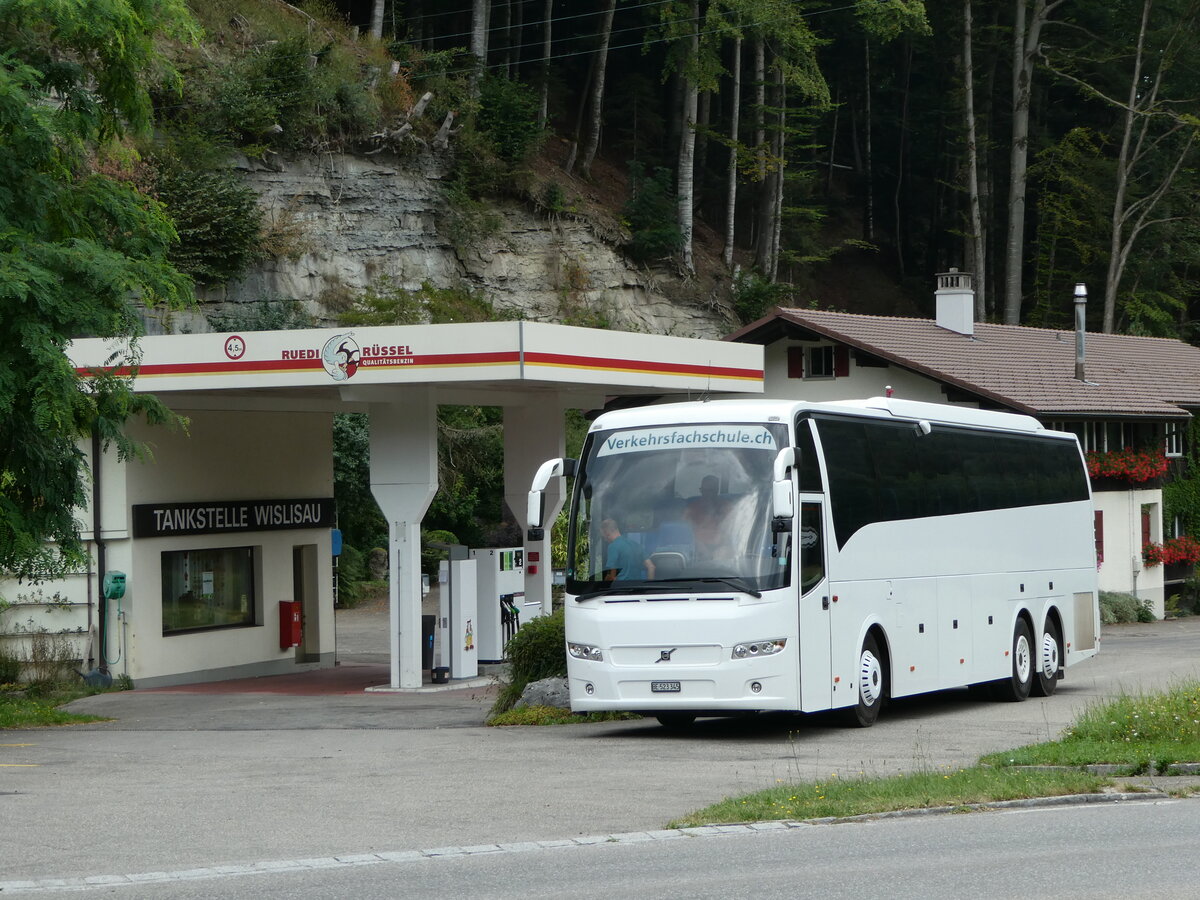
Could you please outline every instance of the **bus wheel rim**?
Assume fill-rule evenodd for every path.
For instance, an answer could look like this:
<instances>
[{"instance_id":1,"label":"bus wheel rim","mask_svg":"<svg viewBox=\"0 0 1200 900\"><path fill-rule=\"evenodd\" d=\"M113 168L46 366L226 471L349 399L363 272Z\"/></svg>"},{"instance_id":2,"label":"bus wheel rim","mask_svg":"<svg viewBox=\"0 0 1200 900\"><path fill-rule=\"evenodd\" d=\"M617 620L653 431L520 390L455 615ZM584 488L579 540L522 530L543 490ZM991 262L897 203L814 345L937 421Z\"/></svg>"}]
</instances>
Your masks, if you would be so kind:
<instances>
[{"instance_id":1,"label":"bus wheel rim","mask_svg":"<svg viewBox=\"0 0 1200 900\"><path fill-rule=\"evenodd\" d=\"M1058 643L1053 634L1048 631L1043 634L1041 659L1042 663L1042 673L1045 678L1051 679L1056 676L1059 666L1059 652Z\"/></svg>"},{"instance_id":2,"label":"bus wheel rim","mask_svg":"<svg viewBox=\"0 0 1200 900\"><path fill-rule=\"evenodd\" d=\"M869 651L863 650L860 662L860 694L863 705L872 706L878 701L881 695L883 680L882 670L879 662L875 655Z\"/></svg>"},{"instance_id":3,"label":"bus wheel rim","mask_svg":"<svg viewBox=\"0 0 1200 900\"><path fill-rule=\"evenodd\" d=\"M1017 678L1022 682L1028 681L1032 673L1031 654L1029 645L1025 635L1023 634L1018 637L1015 649L1015 667Z\"/></svg>"}]
</instances>

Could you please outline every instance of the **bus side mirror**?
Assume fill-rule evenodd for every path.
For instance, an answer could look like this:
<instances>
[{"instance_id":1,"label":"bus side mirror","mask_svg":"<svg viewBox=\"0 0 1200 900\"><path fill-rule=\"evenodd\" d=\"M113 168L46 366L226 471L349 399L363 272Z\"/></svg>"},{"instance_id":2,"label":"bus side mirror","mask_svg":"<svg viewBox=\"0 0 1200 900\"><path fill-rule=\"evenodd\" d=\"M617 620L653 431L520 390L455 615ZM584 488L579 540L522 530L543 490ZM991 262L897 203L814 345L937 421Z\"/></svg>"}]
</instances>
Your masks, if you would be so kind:
<instances>
[{"instance_id":1,"label":"bus side mirror","mask_svg":"<svg viewBox=\"0 0 1200 900\"><path fill-rule=\"evenodd\" d=\"M552 477L574 476L577 466L577 461L569 458L556 458L544 462L535 474L528 497L527 512L527 527L532 531L544 529L545 496L544 492ZM530 540L540 540L542 537L531 537Z\"/></svg>"},{"instance_id":2,"label":"bus side mirror","mask_svg":"<svg viewBox=\"0 0 1200 900\"><path fill-rule=\"evenodd\" d=\"M790 472L791 468L795 465L795 448L787 447L780 450L774 461L773 470L772 501L772 514L775 519L792 519L794 515L794 494Z\"/></svg>"}]
</instances>

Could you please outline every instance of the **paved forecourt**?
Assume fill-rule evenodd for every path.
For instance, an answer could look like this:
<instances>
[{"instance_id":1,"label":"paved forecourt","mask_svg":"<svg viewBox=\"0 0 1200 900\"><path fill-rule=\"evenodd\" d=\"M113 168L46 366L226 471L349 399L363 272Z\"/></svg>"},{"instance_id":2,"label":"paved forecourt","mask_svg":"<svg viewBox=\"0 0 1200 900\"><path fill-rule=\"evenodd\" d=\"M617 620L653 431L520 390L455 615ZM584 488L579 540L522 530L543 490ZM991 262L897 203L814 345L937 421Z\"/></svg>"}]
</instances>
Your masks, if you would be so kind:
<instances>
[{"instance_id":1,"label":"paved forecourt","mask_svg":"<svg viewBox=\"0 0 1200 900\"><path fill-rule=\"evenodd\" d=\"M115 717L112 722L66 728L3 732L0 740L0 799L6 821L20 824L0 837L0 881L167 872L296 860L581 838L662 829L669 820L713 801L791 780L870 775L970 764L982 753L1053 737L1089 704L1123 692L1150 690L1200 676L1200 619L1105 628L1102 654L1073 670L1054 698L1015 704L974 701L963 690L896 702L872 730L845 729L831 716L765 716L740 720L702 720L688 736L670 735L651 720L540 728L483 728L495 688L478 687L422 694L364 693L357 687L314 694L232 691L204 685L205 692L174 690L101 695L75 703L72 709ZM348 659L343 678L362 677Z\"/></svg>"}]
</instances>

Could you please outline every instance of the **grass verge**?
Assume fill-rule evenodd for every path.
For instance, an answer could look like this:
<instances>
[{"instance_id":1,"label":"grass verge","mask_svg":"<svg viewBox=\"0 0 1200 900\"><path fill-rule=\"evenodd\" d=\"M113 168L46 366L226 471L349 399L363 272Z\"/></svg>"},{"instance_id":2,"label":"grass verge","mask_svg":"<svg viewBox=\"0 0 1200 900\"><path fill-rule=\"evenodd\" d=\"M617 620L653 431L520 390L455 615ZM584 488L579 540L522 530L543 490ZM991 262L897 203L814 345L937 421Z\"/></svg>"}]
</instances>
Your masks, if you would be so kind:
<instances>
[{"instance_id":1,"label":"grass verge","mask_svg":"<svg viewBox=\"0 0 1200 900\"><path fill-rule=\"evenodd\" d=\"M1161 770L1171 763L1200 762L1200 680L1180 683L1165 693L1141 695L1122 695L1107 703L1089 708L1057 740L985 756L980 762L995 766L1032 765L1080 766L1094 764L1128 765L1133 773Z\"/></svg>"},{"instance_id":2,"label":"grass verge","mask_svg":"<svg viewBox=\"0 0 1200 900\"><path fill-rule=\"evenodd\" d=\"M960 806L1008 800L1097 792L1113 785L1113 780L1073 768L1049 772L1014 768L1034 765L1076 767L1098 764L1128 765L1131 774L1161 770L1171 763L1200 762L1200 681L1186 681L1163 693L1119 697L1086 710L1058 740L988 755L973 767L884 778L840 778L835 774L823 781L782 785L743 797L727 799L669 823L668 828L721 823L842 817L900 810Z\"/></svg>"},{"instance_id":3,"label":"grass verge","mask_svg":"<svg viewBox=\"0 0 1200 900\"><path fill-rule=\"evenodd\" d=\"M1111 784L1111 780L1083 772L1042 773L977 766L971 768L919 773L883 778L839 778L835 775L821 782L783 785L743 797L726 799L668 824L670 828L698 826L706 824L841 817L900 810L958 806L999 801L1096 792Z\"/></svg>"},{"instance_id":4,"label":"grass verge","mask_svg":"<svg viewBox=\"0 0 1200 900\"><path fill-rule=\"evenodd\" d=\"M495 714L486 721L488 726L532 726L578 724L590 722L596 722L639 719L643 718L640 714L620 712L575 713L564 709L546 706L526 706Z\"/></svg>"},{"instance_id":5,"label":"grass verge","mask_svg":"<svg viewBox=\"0 0 1200 900\"><path fill-rule=\"evenodd\" d=\"M59 707L73 700L103 692L99 689L83 687L54 687L22 690L0 693L0 730L68 725L109 720L105 717L70 713Z\"/></svg>"}]
</instances>

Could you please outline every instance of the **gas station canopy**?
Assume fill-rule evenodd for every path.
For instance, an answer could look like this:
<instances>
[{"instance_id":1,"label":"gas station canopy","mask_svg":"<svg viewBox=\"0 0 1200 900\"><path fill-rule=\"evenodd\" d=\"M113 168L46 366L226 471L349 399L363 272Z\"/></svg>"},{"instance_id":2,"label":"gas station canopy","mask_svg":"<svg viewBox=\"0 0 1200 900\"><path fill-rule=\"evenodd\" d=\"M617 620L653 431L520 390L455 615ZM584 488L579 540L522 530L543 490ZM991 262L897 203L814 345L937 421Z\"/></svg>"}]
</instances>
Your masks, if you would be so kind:
<instances>
[{"instance_id":1,"label":"gas station canopy","mask_svg":"<svg viewBox=\"0 0 1200 900\"><path fill-rule=\"evenodd\" d=\"M389 524L391 688L421 688L420 523L437 489L436 407L441 404L504 407L505 502L520 522L531 480L540 462L564 455L564 409L596 409L617 396L697 398L713 393L761 393L764 348L760 345L611 331L523 321L504 322L149 336L139 340L133 356L127 343L92 338L75 341L68 352L81 376L103 369L131 377L134 391L152 393L173 409L235 414L250 412L364 412L370 417L371 490ZM525 597L550 611L551 566L543 565L525 575ZM222 471L195 466L179 475L200 495L220 494ZM565 498L565 479L559 478L545 491L547 517L556 515ZM549 538L526 541L526 557L550 560ZM245 446L244 453L280 453L278 446Z\"/></svg>"}]
</instances>

